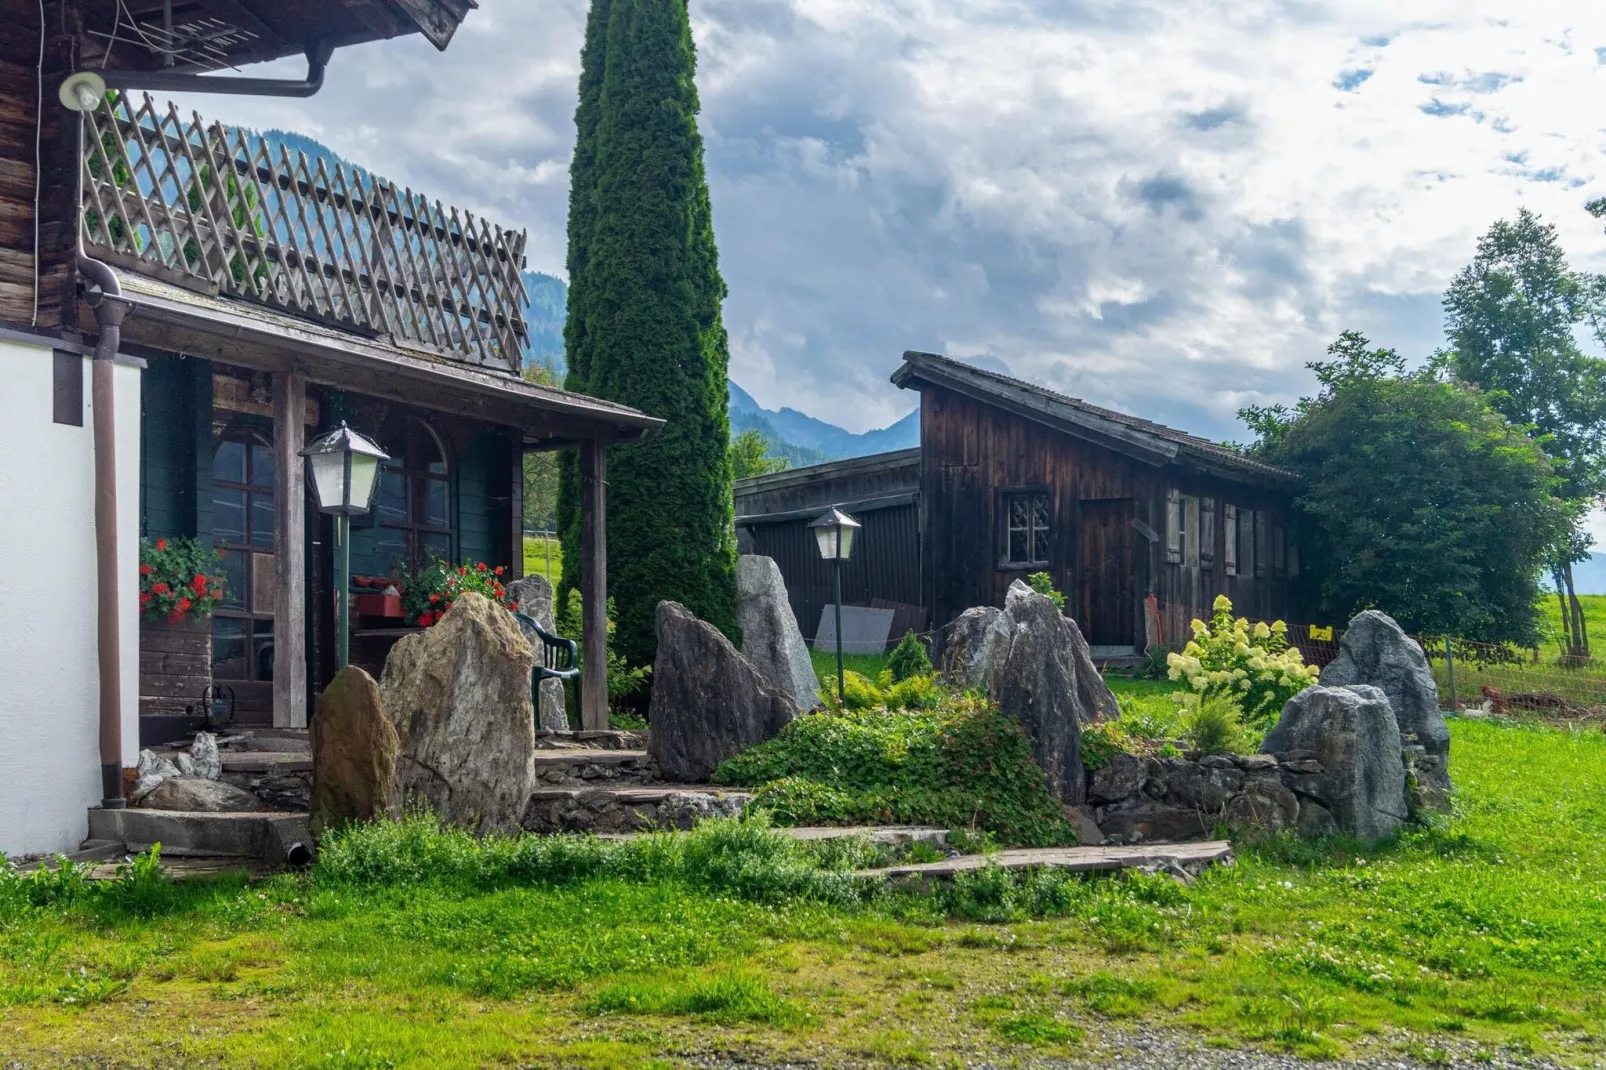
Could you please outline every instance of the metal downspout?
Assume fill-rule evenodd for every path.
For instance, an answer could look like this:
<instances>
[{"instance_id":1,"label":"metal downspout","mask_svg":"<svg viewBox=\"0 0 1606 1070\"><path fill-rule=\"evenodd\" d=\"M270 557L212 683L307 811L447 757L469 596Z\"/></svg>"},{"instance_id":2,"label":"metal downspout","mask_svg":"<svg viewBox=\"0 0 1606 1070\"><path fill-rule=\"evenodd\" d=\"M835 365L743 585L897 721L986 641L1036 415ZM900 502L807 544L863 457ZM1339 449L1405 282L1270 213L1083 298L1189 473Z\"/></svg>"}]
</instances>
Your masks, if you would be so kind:
<instances>
[{"instance_id":1,"label":"metal downspout","mask_svg":"<svg viewBox=\"0 0 1606 1070\"><path fill-rule=\"evenodd\" d=\"M98 334L92 357L91 401L94 454L94 515L96 544L99 743L103 809L125 808L122 773L121 674L116 425L114 367L120 341L120 328L129 307L113 270L85 254L81 224L76 243L76 265L81 278L92 287L87 296L94 311ZM84 116L79 115L78 204L82 205Z\"/></svg>"}]
</instances>

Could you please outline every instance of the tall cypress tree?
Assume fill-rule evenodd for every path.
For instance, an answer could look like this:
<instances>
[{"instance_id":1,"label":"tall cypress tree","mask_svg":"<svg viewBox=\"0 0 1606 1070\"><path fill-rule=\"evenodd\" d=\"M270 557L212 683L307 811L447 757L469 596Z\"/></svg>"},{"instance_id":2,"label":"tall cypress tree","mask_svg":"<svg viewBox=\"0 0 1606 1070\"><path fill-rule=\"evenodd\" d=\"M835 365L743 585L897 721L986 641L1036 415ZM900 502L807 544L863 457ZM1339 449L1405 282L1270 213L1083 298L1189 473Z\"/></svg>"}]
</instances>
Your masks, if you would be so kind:
<instances>
[{"instance_id":1,"label":"tall cypress tree","mask_svg":"<svg viewBox=\"0 0 1606 1070\"><path fill-rule=\"evenodd\" d=\"M608 580L616 608L616 648L634 664L650 663L655 651L654 612L659 601L673 598L735 638L734 536L728 446L727 341L719 311L725 292L718 265L696 116L695 58L685 0L595 0L587 30L570 207L570 319L567 329L571 389L634 406L668 421L658 436L647 444L610 451L608 481ZM578 489L572 468L563 488L565 588L578 583Z\"/></svg>"}]
</instances>

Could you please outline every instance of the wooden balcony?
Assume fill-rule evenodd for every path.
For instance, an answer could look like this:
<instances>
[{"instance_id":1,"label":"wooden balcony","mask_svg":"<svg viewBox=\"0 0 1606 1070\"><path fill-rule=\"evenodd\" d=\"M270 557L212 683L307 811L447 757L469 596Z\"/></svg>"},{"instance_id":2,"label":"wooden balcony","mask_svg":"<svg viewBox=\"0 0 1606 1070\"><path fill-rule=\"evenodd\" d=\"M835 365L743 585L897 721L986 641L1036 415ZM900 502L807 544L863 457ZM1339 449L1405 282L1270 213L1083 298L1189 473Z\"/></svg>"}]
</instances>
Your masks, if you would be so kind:
<instances>
[{"instance_id":1,"label":"wooden balcony","mask_svg":"<svg viewBox=\"0 0 1606 1070\"><path fill-rule=\"evenodd\" d=\"M86 115L82 214L85 244L96 258L194 290L256 302L286 313L464 363L517 374L526 330L522 315L525 232L507 231L352 167L332 166L270 143L257 134L192 117L185 121L171 103L161 112L147 94L139 106L125 93L113 92L100 109Z\"/></svg>"}]
</instances>

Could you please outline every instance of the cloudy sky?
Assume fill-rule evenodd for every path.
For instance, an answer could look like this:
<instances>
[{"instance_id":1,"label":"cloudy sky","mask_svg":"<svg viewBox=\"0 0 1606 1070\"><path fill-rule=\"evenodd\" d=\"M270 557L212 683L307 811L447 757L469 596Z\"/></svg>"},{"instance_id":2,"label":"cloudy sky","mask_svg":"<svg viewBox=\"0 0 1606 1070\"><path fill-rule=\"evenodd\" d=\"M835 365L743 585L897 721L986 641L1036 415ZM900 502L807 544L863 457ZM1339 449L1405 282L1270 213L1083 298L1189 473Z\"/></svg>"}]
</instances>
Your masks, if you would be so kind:
<instances>
[{"instance_id":1,"label":"cloudy sky","mask_svg":"<svg viewBox=\"0 0 1606 1070\"><path fill-rule=\"evenodd\" d=\"M1606 193L1606 4L1557 0L692 0L709 177L725 281L734 378L767 407L791 406L856 430L886 425L912 406L887 380L905 348L946 352L1210 437L1242 437L1233 412L1246 403L1291 400L1311 385L1303 366L1347 327L1420 358L1442 342L1441 292L1491 222L1526 205L1557 225L1575 266L1606 271L1606 236L1581 205ZM339 52L320 96L302 101L193 96L182 103L226 121L304 131L369 169L530 232L530 266L560 274L584 0L482 0L443 55L417 37Z\"/></svg>"}]
</instances>

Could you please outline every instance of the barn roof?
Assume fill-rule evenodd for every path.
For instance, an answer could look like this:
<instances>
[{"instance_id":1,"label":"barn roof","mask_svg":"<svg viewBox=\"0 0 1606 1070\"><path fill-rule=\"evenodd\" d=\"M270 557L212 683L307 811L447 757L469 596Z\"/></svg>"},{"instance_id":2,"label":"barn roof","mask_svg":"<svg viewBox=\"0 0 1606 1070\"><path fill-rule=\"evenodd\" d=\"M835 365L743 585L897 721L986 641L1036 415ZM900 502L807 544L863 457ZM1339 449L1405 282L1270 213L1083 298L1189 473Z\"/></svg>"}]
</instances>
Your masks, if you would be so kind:
<instances>
[{"instance_id":1,"label":"barn roof","mask_svg":"<svg viewBox=\"0 0 1606 1070\"><path fill-rule=\"evenodd\" d=\"M1019 379L978 368L938 354L907 351L903 363L891 377L893 383L906 389L923 382L946 387L1044 424L1154 463L1184 463L1234 478L1282 482L1297 479L1292 472L1264 463L1204 438L1177 429L1092 404Z\"/></svg>"}]
</instances>

